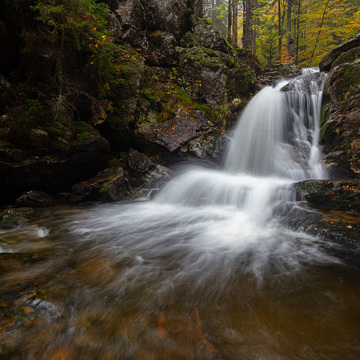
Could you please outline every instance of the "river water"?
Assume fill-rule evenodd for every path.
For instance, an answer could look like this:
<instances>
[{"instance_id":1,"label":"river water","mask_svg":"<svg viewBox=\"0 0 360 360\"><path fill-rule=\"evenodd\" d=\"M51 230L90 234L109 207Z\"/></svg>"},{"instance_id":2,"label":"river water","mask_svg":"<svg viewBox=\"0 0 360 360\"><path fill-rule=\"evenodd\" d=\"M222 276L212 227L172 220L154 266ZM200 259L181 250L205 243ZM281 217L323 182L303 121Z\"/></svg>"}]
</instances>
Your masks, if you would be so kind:
<instances>
[{"instance_id":1,"label":"river water","mask_svg":"<svg viewBox=\"0 0 360 360\"><path fill-rule=\"evenodd\" d=\"M45 209L32 225L0 233L0 283L1 287L0 356L10 359L265 359L358 359L360 355L360 289L358 264L348 250L323 238L309 234L301 226L301 217L312 212L296 202L292 184L298 180L327 178L318 146L322 77L308 69L300 78L264 88L249 104L238 121L222 169L188 166L179 171L179 175L164 186L154 199L119 203L83 208L74 207Z\"/></svg>"}]
</instances>

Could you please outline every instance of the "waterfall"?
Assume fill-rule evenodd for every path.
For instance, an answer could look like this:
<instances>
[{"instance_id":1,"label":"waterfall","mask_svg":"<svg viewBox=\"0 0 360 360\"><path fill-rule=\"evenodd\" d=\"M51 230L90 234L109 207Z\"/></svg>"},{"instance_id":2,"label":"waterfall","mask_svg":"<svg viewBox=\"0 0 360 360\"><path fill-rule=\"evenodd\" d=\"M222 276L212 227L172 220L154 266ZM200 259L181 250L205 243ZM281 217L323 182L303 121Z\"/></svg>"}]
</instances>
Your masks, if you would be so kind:
<instances>
[{"instance_id":1,"label":"waterfall","mask_svg":"<svg viewBox=\"0 0 360 360\"><path fill-rule=\"evenodd\" d=\"M317 179L326 177L326 173L321 163L321 157L319 147L319 133L323 80L323 76L309 69L305 69L302 76L291 81L282 81L273 87L267 86L255 96L245 109L238 122L227 156L225 164L225 170L234 173L243 173L261 176L269 176L273 175L298 180L313 178ZM282 90L285 86L289 87L286 92Z\"/></svg>"},{"instance_id":2,"label":"waterfall","mask_svg":"<svg viewBox=\"0 0 360 360\"><path fill-rule=\"evenodd\" d=\"M323 75L307 68L301 76L293 80L278 82L275 87L268 86L259 92L247 105L238 121L227 153L223 170L191 169L167 184L156 198L156 202L192 206L210 205L238 207L244 210L254 221L268 221L273 214L274 208L278 208L279 203L293 200L290 186L293 182L312 178L319 179L326 177L326 171L321 162L321 153L319 149L319 134L320 112L323 82Z\"/></svg>"},{"instance_id":3,"label":"waterfall","mask_svg":"<svg viewBox=\"0 0 360 360\"><path fill-rule=\"evenodd\" d=\"M326 173L321 163L321 155L318 145L322 76L318 72L308 71L297 79L280 82L273 87L266 87L253 98L243 112L234 131L223 169L211 169L201 166L189 167L169 182L149 201L123 203L108 205L89 211L73 225L72 230L77 239L91 243L91 251L104 251L115 257L134 256L134 267L130 269L126 286L149 281L152 267L165 262L166 268L177 269L168 273L166 281L158 285L157 291L168 291L173 286L188 284L194 289L200 290L203 286L216 287L218 292L224 291L232 273L252 274L260 284L270 267L272 274L289 274L297 271L305 264L334 262L333 257L323 251L318 240L292 225L299 213L293 190L293 183L299 180L325 177Z\"/></svg>"}]
</instances>

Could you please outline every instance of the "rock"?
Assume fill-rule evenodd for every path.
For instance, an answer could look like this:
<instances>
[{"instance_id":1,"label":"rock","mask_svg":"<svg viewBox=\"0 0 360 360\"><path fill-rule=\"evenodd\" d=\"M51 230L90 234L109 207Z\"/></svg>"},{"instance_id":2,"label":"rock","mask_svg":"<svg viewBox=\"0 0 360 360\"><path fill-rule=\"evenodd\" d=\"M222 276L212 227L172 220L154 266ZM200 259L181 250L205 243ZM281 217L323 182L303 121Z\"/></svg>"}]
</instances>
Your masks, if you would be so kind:
<instances>
[{"instance_id":1,"label":"rock","mask_svg":"<svg viewBox=\"0 0 360 360\"><path fill-rule=\"evenodd\" d=\"M94 177L73 186L72 191L71 202L75 203L104 202L119 201L127 198L129 194L129 183L124 170L122 167L115 167L106 169L100 172Z\"/></svg>"},{"instance_id":2,"label":"rock","mask_svg":"<svg viewBox=\"0 0 360 360\"><path fill-rule=\"evenodd\" d=\"M156 123L155 124L147 122L140 124L138 128L138 134L148 141L158 144L168 149L169 151L174 152L179 150L191 140L195 138L201 134L203 130L208 129L210 126L209 122L201 111L196 111L190 112L183 110L178 110L174 119L160 124Z\"/></svg>"},{"instance_id":3,"label":"rock","mask_svg":"<svg viewBox=\"0 0 360 360\"><path fill-rule=\"evenodd\" d=\"M148 19L148 25L150 30L153 31L159 30L165 32L173 34L178 41L185 33L188 28L190 22L189 15L189 11L194 10L189 7L183 1L175 0L153 0L151 1L146 1L146 12Z\"/></svg>"},{"instance_id":4,"label":"rock","mask_svg":"<svg viewBox=\"0 0 360 360\"><path fill-rule=\"evenodd\" d=\"M313 207L309 208L308 204L302 203L288 213L290 226L297 230L300 228L302 232L307 232L318 238L328 241L329 240L337 242L342 246L336 250L341 252L344 248L344 245L358 253L360 249L360 240L358 235L360 230L360 215L358 212L350 211L315 209Z\"/></svg>"},{"instance_id":5,"label":"rock","mask_svg":"<svg viewBox=\"0 0 360 360\"><path fill-rule=\"evenodd\" d=\"M291 223L292 220L296 223L290 224L298 228L301 223L301 229L318 236L344 244L358 252L360 249L360 241L358 236L360 229L360 180L311 180L297 183L295 186L298 201L302 201L302 207L298 206L297 210L300 214L288 214Z\"/></svg>"},{"instance_id":6,"label":"rock","mask_svg":"<svg viewBox=\"0 0 360 360\"><path fill-rule=\"evenodd\" d=\"M321 142L324 147L324 152L327 154L324 159L332 169L333 173L349 178L358 178L360 175L360 76L360 35L358 37L343 45L335 49L324 58L323 64L331 64L331 68L327 77L325 84L324 98L322 110L321 129ZM327 70L329 65L323 65Z\"/></svg>"},{"instance_id":7,"label":"rock","mask_svg":"<svg viewBox=\"0 0 360 360\"><path fill-rule=\"evenodd\" d=\"M224 151L227 140L225 134L220 131L216 129L211 129L197 138L189 142L187 151L196 154L197 157L205 159L206 158L211 158L219 160Z\"/></svg>"},{"instance_id":8,"label":"rock","mask_svg":"<svg viewBox=\"0 0 360 360\"><path fill-rule=\"evenodd\" d=\"M81 122L75 122L71 128L54 122L51 126L44 126L48 131L33 128L29 133L35 143L27 142L22 146L27 150L20 149L9 143L7 147L0 147L0 187L6 190L0 200L4 204L13 202L22 192L34 189L41 189L51 194L69 190L73 184L95 175L100 170L107 166L110 147L109 143L89 124ZM39 149L46 153L39 156Z\"/></svg>"},{"instance_id":9,"label":"rock","mask_svg":"<svg viewBox=\"0 0 360 360\"><path fill-rule=\"evenodd\" d=\"M19 226L27 222L28 221L28 217L32 215L34 211L32 209L28 208L21 208L15 209L11 208L3 211L0 215L0 228L3 229L11 229Z\"/></svg>"},{"instance_id":10,"label":"rock","mask_svg":"<svg viewBox=\"0 0 360 360\"><path fill-rule=\"evenodd\" d=\"M310 180L308 181L304 181L296 184L295 187L297 191L297 199L307 201L312 206L316 208L330 210L353 211L360 212L360 180Z\"/></svg>"},{"instance_id":11,"label":"rock","mask_svg":"<svg viewBox=\"0 0 360 360\"><path fill-rule=\"evenodd\" d=\"M71 196L72 194L69 192L61 192L57 194L54 197L56 204L65 204L70 202Z\"/></svg>"},{"instance_id":12,"label":"rock","mask_svg":"<svg viewBox=\"0 0 360 360\"><path fill-rule=\"evenodd\" d=\"M50 206L54 204L54 200L53 197L42 191L30 190L20 195L20 197L16 199L15 204L15 206L20 207L41 207Z\"/></svg>"},{"instance_id":13,"label":"rock","mask_svg":"<svg viewBox=\"0 0 360 360\"><path fill-rule=\"evenodd\" d=\"M265 68L260 71L260 75L256 79L257 88L260 89L264 86L268 86L272 85L277 81L281 79L289 79L301 75L301 69L294 65L288 64L274 64L269 68Z\"/></svg>"},{"instance_id":14,"label":"rock","mask_svg":"<svg viewBox=\"0 0 360 360\"><path fill-rule=\"evenodd\" d=\"M29 153L20 149L14 148L9 148L3 147L5 148L0 148L0 162L13 162L18 163L29 159L32 156Z\"/></svg>"},{"instance_id":15,"label":"rock","mask_svg":"<svg viewBox=\"0 0 360 360\"><path fill-rule=\"evenodd\" d=\"M157 189L166 181L173 177L175 173L171 170L159 164L155 164L152 160L145 155L135 150L131 150L127 155L125 161L129 168L125 170L122 166L108 168L100 172L94 177L78 184L74 185L71 198L71 202L76 203L82 203L109 202L141 197L147 196L152 190Z\"/></svg>"},{"instance_id":16,"label":"rock","mask_svg":"<svg viewBox=\"0 0 360 360\"><path fill-rule=\"evenodd\" d=\"M360 34L354 38L347 42L333 49L321 60L319 65L320 71L330 71L332 66L336 59L344 53L348 52L348 51L358 47L360 47Z\"/></svg>"},{"instance_id":17,"label":"rock","mask_svg":"<svg viewBox=\"0 0 360 360\"><path fill-rule=\"evenodd\" d=\"M249 98L255 89L255 75L249 65L243 62L233 54L229 55L230 49L226 52L204 48L204 47L197 46L189 48L178 48L179 56L179 73L184 82L189 84L191 88L191 92L196 102L207 105L212 108L230 103L237 97Z\"/></svg>"},{"instance_id":18,"label":"rock","mask_svg":"<svg viewBox=\"0 0 360 360\"><path fill-rule=\"evenodd\" d=\"M131 150L128 159L128 164L130 168L134 171L142 173L146 172L150 167L154 166L154 164L152 160L144 154L138 152L138 151L134 150L132 152Z\"/></svg>"},{"instance_id":19,"label":"rock","mask_svg":"<svg viewBox=\"0 0 360 360\"><path fill-rule=\"evenodd\" d=\"M220 34L219 30L211 24L204 20L198 20L193 27L193 33L195 36L196 42L198 47L204 47L209 49L218 51L229 54L231 53L232 49L226 41L224 37Z\"/></svg>"},{"instance_id":20,"label":"rock","mask_svg":"<svg viewBox=\"0 0 360 360\"><path fill-rule=\"evenodd\" d=\"M31 129L30 134L30 141L33 151L37 151L35 152L39 154L43 153L46 153L50 142L50 140L47 132L43 130L39 129Z\"/></svg>"},{"instance_id":21,"label":"rock","mask_svg":"<svg viewBox=\"0 0 360 360\"><path fill-rule=\"evenodd\" d=\"M144 197L148 196L152 197L154 193L158 191L165 182L168 181L175 176L175 172L166 167L159 164L156 164L151 170L147 171L141 179L141 185L135 186L132 190L132 197L138 198L139 197Z\"/></svg>"}]
</instances>

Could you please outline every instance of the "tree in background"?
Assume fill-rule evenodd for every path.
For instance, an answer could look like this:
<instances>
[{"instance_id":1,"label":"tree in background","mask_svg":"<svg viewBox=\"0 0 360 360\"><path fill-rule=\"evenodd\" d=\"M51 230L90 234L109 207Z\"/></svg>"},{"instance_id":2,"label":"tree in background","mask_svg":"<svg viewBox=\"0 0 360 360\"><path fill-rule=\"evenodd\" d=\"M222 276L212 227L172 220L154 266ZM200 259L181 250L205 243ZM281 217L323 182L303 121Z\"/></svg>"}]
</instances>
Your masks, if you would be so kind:
<instances>
[{"instance_id":1,"label":"tree in background","mask_svg":"<svg viewBox=\"0 0 360 360\"><path fill-rule=\"evenodd\" d=\"M263 63L270 64L275 62L300 64L304 66L317 65L320 59L332 48L348 40L360 32L360 0L204 0L205 16L215 24L233 46L240 46L256 54Z\"/></svg>"},{"instance_id":2,"label":"tree in background","mask_svg":"<svg viewBox=\"0 0 360 360\"><path fill-rule=\"evenodd\" d=\"M253 0L244 0L243 3L245 2L245 11L244 18L245 16L243 31L243 48L251 51L255 48L254 44L253 31Z\"/></svg>"}]
</instances>

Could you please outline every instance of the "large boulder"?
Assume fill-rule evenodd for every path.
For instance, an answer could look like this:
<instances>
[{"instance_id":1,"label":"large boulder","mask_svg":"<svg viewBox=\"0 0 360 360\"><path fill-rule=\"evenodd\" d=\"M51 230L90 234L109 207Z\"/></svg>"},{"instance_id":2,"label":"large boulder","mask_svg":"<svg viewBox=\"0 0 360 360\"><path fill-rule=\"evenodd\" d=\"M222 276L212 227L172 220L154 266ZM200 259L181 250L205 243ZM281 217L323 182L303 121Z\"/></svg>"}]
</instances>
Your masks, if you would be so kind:
<instances>
[{"instance_id":1,"label":"large boulder","mask_svg":"<svg viewBox=\"0 0 360 360\"><path fill-rule=\"evenodd\" d=\"M0 140L3 144L0 148L0 188L2 189L1 204L12 203L21 193L31 190L43 190L51 194L70 190L73 184L94 175L100 170L107 166L110 148L109 143L91 125L81 122L76 123L69 127L54 123L28 129L17 129L9 127L8 121L15 121L13 118L0 121ZM46 147L42 144L46 139ZM21 136L21 141L16 140Z\"/></svg>"},{"instance_id":2,"label":"large boulder","mask_svg":"<svg viewBox=\"0 0 360 360\"><path fill-rule=\"evenodd\" d=\"M348 51L358 47L360 47L360 34L354 38L347 42L333 49L321 60L319 65L320 71L330 71L334 63L337 59L340 56L344 53L348 52Z\"/></svg>"},{"instance_id":3,"label":"large boulder","mask_svg":"<svg viewBox=\"0 0 360 360\"><path fill-rule=\"evenodd\" d=\"M360 225L360 219L359 215L360 209L360 180L311 180L297 183L295 187L297 198L301 205L293 209L289 216L291 225L298 228L299 226L299 219L301 219L301 228L317 236L320 236L346 245L358 252L360 249L360 241L359 237Z\"/></svg>"},{"instance_id":4,"label":"large boulder","mask_svg":"<svg viewBox=\"0 0 360 360\"><path fill-rule=\"evenodd\" d=\"M328 210L355 211L360 212L360 180L309 180L294 184L297 191L297 200L307 201L312 207Z\"/></svg>"},{"instance_id":5,"label":"large boulder","mask_svg":"<svg viewBox=\"0 0 360 360\"><path fill-rule=\"evenodd\" d=\"M161 123L155 122L144 122L140 124L137 131L137 135L142 144L157 144L172 153L177 154L181 154L188 153L203 158L213 158L218 159L225 145L225 136L222 131L217 130L205 115L199 110L194 111L178 110L174 118L170 120Z\"/></svg>"},{"instance_id":6,"label":"large boulder","mask_svg":"<svg viewBox=\"0 0 360 360\"><path fill-rule=\"evenodd\" d=\"M359 177L360 171L360 136L359 134L360 124L360 36L330 52L321 62L321 68L325 70L330 69L326 80L325 87L324 102L322 110L322 115L321 142L324 147L324 159L330 168L332 177L340 177L355 178Z\"/></svg>"},{"instance_id":7,"label":"large boulder","mask_svg":"<svg viewBox=\"0 0 360 360\"><path fill-rule=\"evenodd\" d=\"M74 185L72 189L71 202L76 203L98 203L118 201L130 198L135 198L144 197L150 194L154 190L158 190L163 183L174 176L174 172L166 167L156 163L144 154L132 149L123 159L123 166L119 166L108 168L100 172L95 176L80 183Z\"/></svg>"}]
</instances>

